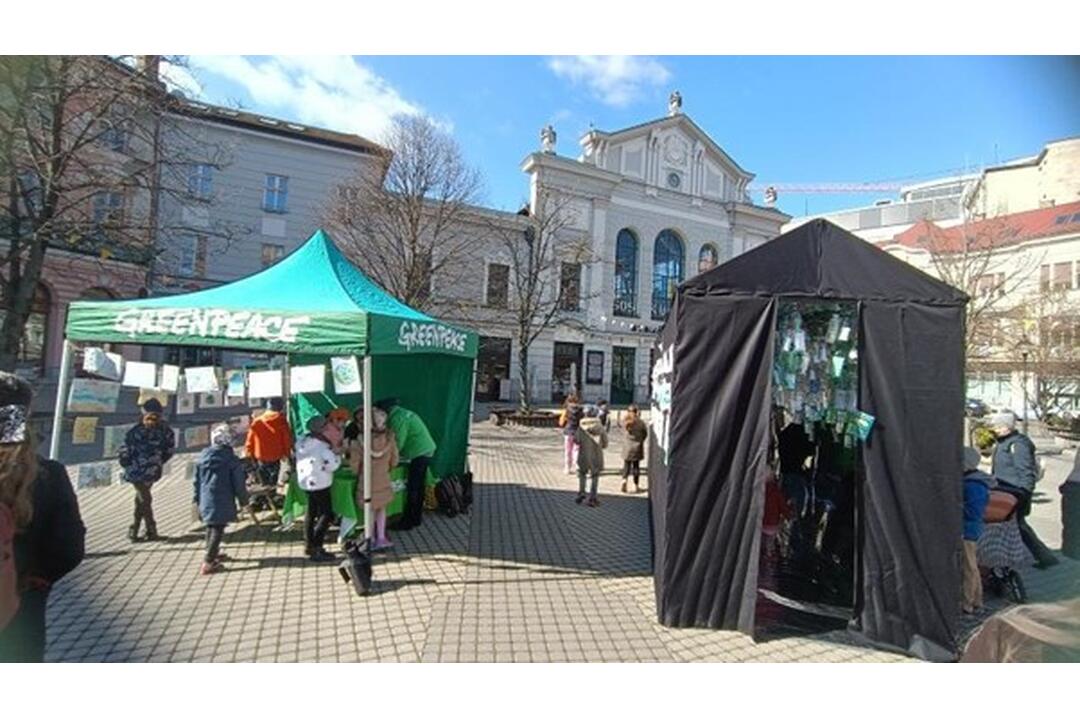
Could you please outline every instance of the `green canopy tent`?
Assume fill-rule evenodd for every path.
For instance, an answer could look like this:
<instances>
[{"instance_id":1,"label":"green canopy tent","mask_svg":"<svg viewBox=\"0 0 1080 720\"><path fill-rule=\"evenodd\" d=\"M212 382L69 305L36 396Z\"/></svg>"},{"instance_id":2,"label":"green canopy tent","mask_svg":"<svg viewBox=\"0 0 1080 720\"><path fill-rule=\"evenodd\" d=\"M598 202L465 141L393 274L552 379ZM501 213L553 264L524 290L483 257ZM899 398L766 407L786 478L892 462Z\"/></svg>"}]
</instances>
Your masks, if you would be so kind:
<instances>
[{"instance_id":1,"label":"green canopy tent","mask_svg":"<svg viewBox=\"0 0 1080 720\"><path fill-rule=\"evenodd\" d=\"M437 475L463 471L466 467L478 340L475 333L452 327L405 305L378 287L348 260L324 231L319 230L294 252L276 264L250 276L222 286L180 295L121 301L76 301L69 308L49 457L58 457L61 424L71 373L71 351L73 342L113 342L130 344L199 346L284 354L295 359L358 356L363 359L364 448L370 448L371 404L379 398L393 396L423 417L439 447L431 465ZM334 396L331 387L322 396L301 398L291 416L297 423L333 404L349 404ZM364 462L365 517L370 516L371 478ZM365 521L365 533L370 536L371 523ZM285 372L285 396L290 396Z\"/></svg>"}]
</instances>

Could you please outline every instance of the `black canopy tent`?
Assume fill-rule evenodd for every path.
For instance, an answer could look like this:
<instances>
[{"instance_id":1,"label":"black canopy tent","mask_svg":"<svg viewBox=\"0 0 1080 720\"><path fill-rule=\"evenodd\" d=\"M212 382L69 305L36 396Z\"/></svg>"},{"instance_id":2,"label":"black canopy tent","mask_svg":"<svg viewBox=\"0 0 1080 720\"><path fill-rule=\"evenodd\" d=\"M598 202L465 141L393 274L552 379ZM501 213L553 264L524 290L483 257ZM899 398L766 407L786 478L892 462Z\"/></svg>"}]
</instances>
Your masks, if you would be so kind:
<instances>
[{"instance_id":1,"label":"black canopy tent","mask_svg":"<svg viewBox=\"0 0 1080 720\"><path fill-rule=\"evenodd\" d=\"M956 651L956 625L960 602L965 295L824 220L810 222L681 285L659 339L653 374L653 424L649 472L655 589L659 620L667 626L723 628L753 634L765 489L769 463L772 368L778 302L783 298L855 302L858 310L859 365L858 408L877 420L859 456L855 606L850 627L870 640L926 657L952 657Z\"/></svg>"}]
</instances>

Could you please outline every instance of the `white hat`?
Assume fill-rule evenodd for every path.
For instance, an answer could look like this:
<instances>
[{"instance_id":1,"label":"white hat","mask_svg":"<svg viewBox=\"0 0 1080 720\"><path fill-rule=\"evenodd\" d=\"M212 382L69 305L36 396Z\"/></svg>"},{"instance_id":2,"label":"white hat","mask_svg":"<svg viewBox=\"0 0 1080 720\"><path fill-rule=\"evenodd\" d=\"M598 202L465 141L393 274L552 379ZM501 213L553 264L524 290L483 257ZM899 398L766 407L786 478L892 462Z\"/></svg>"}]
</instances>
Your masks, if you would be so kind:
<instances>
[{"instance_id":1,"label":"white hat","mask_svg":"<svg viewBox=\"0 0 1080 720\"><path fill-rule=\"evenodd\" d=\"M989 423L992 428L1003 427L1010 429L1010 430L1015 429L1016 423L1016 416L1011 412L1003 412L990 416Z\"/></svg>"}]
</instances>

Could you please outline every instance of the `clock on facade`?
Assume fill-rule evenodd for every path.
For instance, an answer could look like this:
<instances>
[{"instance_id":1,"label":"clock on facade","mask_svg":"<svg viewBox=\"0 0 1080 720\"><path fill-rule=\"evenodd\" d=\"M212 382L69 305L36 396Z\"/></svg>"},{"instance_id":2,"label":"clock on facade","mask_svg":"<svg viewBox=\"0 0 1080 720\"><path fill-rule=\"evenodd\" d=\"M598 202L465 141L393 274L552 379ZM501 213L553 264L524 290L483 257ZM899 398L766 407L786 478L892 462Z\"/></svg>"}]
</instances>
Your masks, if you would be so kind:
<instances>
[{"instance_id":1,"label":"clock on facade","mask_svg":"<svg viewBox=\"0 0 1080 720\"><path fill-rule=\"evenodd\" d=\"M669 187L675 189L679 188L681 181L681 177L678 173L674 172L670 172L667 176L667 183Z\"/></svg>"}]
</instances>

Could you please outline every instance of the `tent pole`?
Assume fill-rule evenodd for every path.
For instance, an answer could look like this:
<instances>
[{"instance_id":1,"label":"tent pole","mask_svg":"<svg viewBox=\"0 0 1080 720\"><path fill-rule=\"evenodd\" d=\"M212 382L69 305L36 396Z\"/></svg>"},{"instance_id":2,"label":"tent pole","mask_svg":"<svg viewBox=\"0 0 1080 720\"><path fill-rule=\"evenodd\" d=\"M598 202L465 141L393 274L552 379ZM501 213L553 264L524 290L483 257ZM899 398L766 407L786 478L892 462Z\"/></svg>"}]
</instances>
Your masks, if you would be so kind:
<instances>
[{"instance_id":1,"label":"tent pole","mask_svg":"<svg viewBox=\"0 0 1080 720\"><path fill-rule=\"evenodd\" d=\"M364 534L369 551L372 545L374 529L374 521L372 509L371 453L372 413L371 354L366 354L363 359L363 376L362 381L363 403L363 470L364 522Z\"/></svg>"},{"instance_id":2,"label":"tent pole","mask_svg":"<svg viewBox=\"0 0 1080 720\"><path fill-rule=\"evenodd\" d=\"M475 395L477 376L478 358L474 358L472 373L472 388L470 398L470 405L468 419L467 441L466 445L465 468L465 472L471 472L471 464L470 460L471 450L471 439L473 430L475 407Z\"/></svg>"},{"instance_id":3,"label":"tent pole","mask_svg":"<svg viewBox=\"0 0 1080 720\"><path fill-rule=\"evenodd\" d=\"M49 459L58 460L62 430L62 423L68 388L70 382L73 344L65 337L63 345L60 372L57 388L57 392L50 441Z\"/></svg>"},{"instance_id":4,"label":"tent pole","mask_svg":"<svg viewBox=\"0 0 1080 720\"><path fill-rule=\"evenodd\" d=\"M291 405L291 381L290 383L291 367L290 356L287 352L284 357L283 386L285 417L287 421L290 417Z\"/></svg>"}]
</instances>

